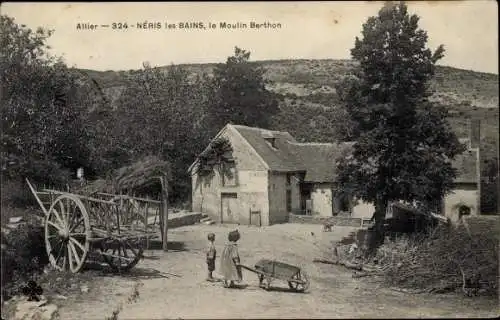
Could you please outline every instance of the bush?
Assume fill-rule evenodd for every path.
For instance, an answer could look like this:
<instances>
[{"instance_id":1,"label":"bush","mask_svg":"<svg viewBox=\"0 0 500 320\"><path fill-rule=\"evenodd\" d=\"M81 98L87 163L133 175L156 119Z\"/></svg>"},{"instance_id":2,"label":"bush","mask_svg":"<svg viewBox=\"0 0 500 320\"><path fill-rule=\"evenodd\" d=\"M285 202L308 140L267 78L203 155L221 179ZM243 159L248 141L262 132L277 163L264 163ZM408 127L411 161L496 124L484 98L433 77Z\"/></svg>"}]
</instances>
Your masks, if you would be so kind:
<instances>
[{"instance_id":1,"label":"bush","mask_svg":"<svg viewBox=\"0 0 500 320\"><path fill-rule=\"evenodd\" d=\"M493 232L485 232L471 236L462 225L456 228L442 226L435 229L431 235L426 237L407 237L394 241L388 241L380 248L377 254L380 263L386 266L384 274L388 284L402 287L448 291L460 289L467 290L472 287L482 288L482 293L496 294L498 285L497 273L498 269L498 240Z\"/></svg>"},{"instance_id":2,"label":"bush","mask_svg":"<svg viewBox=\"0 0 500 320\"><path fill-rule=\"evenodd\" d=\"M2 295L7 297L16 292L19 286L25 283L26 280L30 279L35 275L43 271L44 266L49 262L46 253L44 238L44 228L28 224L20 226L16 229L6 234L2 231L2 246L1 265L2 287Z\"/></svg>"}]
</instances>

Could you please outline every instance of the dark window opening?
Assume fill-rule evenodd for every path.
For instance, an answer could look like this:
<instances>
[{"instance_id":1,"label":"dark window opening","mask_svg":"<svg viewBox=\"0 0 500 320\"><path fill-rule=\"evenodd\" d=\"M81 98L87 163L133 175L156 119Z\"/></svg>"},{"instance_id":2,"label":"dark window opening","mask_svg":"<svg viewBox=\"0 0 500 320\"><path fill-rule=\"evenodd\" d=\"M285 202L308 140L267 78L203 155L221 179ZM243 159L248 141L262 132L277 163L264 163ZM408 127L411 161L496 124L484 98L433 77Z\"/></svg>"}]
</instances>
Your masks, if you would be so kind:
<instances>
[{"instance_id":1,"label":"dark window opening","mask_svg":"<svg viewBox=\"0 0 500 320\"><path fill-rule=\"evenodd\" d=\"M471 213L471 211L470 207L466 206L463 206L459 207L459 218L461 218L466 215L470 215Z\"/></svg>"},{"instance_id":2,"label":"dark window opening","mask_svg":"<svg viewBox=\"0 0 500 320\"><path fill-rule=\"evenodd\" d=\"M340 200L340 208L339 208L341 212L349 212L350 210L350 204L349 197L347 196L342 196Z\"/></svg>"}]
</instances>

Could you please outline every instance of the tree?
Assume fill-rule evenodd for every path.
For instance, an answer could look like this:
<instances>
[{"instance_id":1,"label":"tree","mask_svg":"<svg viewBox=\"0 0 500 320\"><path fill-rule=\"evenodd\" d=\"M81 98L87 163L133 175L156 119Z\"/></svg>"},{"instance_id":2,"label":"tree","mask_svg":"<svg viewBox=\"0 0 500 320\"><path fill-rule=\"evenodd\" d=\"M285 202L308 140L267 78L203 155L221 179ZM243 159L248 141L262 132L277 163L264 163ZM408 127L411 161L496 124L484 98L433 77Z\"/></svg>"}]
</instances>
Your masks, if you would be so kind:
<instances>
[{"instance_id":1,"label":"tree","mask_svg":"<svg viewBox=\"0 0 500 320\"><path fill-rule=\"evenodd\" d=\"M61 60L48 55L46 41L53 31L39 28L35 31L15 23L13 19L7 16L0 16L0 24L2 32L0 51L0 71L2 95L1 99L2 117L2 175L7 178L16 178L27 176L46 182L62 182L68 178L66 170L75 165L86 165L88 153L85 146L85 132L82 128L82 116L87 110L77 102L78 81Z\"/></svg>"},{"instance_id":2,"label":"tree","mask_svg":"<svg viewBox=\"0 0 500 320\"><path fill-rule=\"evenodd\" d=\"M263 77L265 70L249 62L250 57L250 53L235 46L234 56L228 57L226 63L217 65L214 71L213 87L215 91L210 112L211 120L211 127L220 130L223 126L229 122L237 124L262 127L265 128L269 126L269 117L279 112L277 101L274 95L265 88L266 83Z\"/></svg>"},{"instance_id":3,"label":"tree","mask_svg":"<svg viewBox=\"0 0 500 320\"><path fill-rule=\"evenodd\" d=\"M345 104L350 118L355 124L355 142L352 154L338 162L339 175L337 181L339 189L348 192L357 198L375 204L375 236L371 244L370 254L383 242L383 222L389 201L401 200L429 205L439 199L451 189L456 173L450 161L464 149L446 121L447 111L444 107L431 105L427 98L429 96L428 83L434 73L436 62L443 57L444 50L442 45L433 52L426 47L427 33L418 27L419 16L408 14L406 3L394 4L388 3L381 9L376 17L370 17L363 26L362 39L356 38L354 47L351 51L352 56L359 64L356 74L349 81L342 93L342 99Z\"/></svg>"},{"instance_id":4,"label":"tree","mask_svg":"<svg viewBox=\"0 0 500 320\"><path fill-rule=\"evenodd\" d=\"M208 87L209 81L203 76L192 78L185 68L173 65L167 69L152 67L145 62L144 69L131 74L128 80L128 85L118 101L119 107L116 111L112 134L115 143L110 154L115 154L121 150L126 150L122 155L123 161L135 161L146 155L153 155L169 162L172 166L171 186L173 191L169 193L172 202L184 200L189 193L190 188L189 177L187 170L190 164L196 156L205 147L209 140L209 136L202 131L206 128L205 119L205 107L212 91Z\"/></svg>"}]
</instances>

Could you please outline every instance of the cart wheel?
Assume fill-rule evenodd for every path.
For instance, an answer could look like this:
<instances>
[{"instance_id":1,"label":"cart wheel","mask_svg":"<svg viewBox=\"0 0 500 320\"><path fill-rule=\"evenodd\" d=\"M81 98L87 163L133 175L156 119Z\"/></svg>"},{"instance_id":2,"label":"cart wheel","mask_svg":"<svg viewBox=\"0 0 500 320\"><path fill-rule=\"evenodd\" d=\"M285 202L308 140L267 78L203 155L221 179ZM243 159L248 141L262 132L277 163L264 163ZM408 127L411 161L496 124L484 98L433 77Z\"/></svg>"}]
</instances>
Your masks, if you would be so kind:
<instances>
[{"instance_id":1,"label":"cart wheel","mask_svg":"<svg viewBox=\"0 0 500 320\"><path fill-rule=\"evenodd\" d=\"M292 281L288 281L288 286L289 284L290 289L294 290L298 292L302 292L306 291L309 287L309 280L306 272L302 270L292 277Z\"/></svg>"},{"instance_id":2,"label":"cart wheel","mask_svg":"<svg viewBox=\"0 0 500 320\"><path fill-rule=\"evenodd\" d=\"M49 210L45 222L45 243L48 257L51 264L55 269L62 271L70 270L73 274L79 272L83 266L89 251L91 234L91 229L88 214L85 207L79 198L72 195L61 195L54 201Z\"/></svg>"},{"instance_id":3,"label":"cart wheel","mask_svg":"<svg viewBox=\"0 0 500 320\"><path fill-rule=\"evenodd\" d=\"M100 249L103 254L103 257L106 263L115 271L121 272L122 271L127 271L134 267L139 261L143 256L143 249L138 238L137 241L133 241L130 239L121 240L115 239L111 239L102 243L101 244Z\"/></svg>"}]
</instances>

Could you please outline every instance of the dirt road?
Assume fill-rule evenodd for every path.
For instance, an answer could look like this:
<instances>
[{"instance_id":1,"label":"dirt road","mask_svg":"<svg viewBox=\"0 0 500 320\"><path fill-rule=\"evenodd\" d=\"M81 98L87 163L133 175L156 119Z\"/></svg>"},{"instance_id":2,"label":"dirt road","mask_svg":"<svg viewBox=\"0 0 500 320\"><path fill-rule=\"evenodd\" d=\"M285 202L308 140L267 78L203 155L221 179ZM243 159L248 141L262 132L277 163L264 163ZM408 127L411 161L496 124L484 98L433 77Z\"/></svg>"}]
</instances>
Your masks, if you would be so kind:
<instances>
[{"instance_id":1,"label":"dirt road","mask_svg":"<svg viewBox=\"0 0 500 320\"><path fill-rule=\"evenodd\" d=\"M331 233L321 232L321 226L286 224L260 228L237 226L243 236L239 244L242 263L251 266L261 258L275 259L302 267L308 273L311 283L308 294L290 292L286 283L274 282L275 290L267 291L259 288L256 275L247 271L243 274L246 287L242 289L224 289L220 283L205 282L206 272L204 249L208 232L216 233L216 245L220 255L228 233L234 226L198 225L173 229L169 239L179 250L166 253L159 250L148 251L145 259L126 276L99 277L91 287L91 292L86 298L63 304L59 311L60 319L104 319L111 316L114 310L117 319L242 318L346 318L375 317L379 318L452 317L491 317L499 314L497 301L490 299L472 299L454 295L404 294L380 287L366 278L352 279L352 273L340 267L312 263L312 259L323 256L324 250L331 241L337 241L354 229L339 226Z\"/></svg>"}]
</instances>

